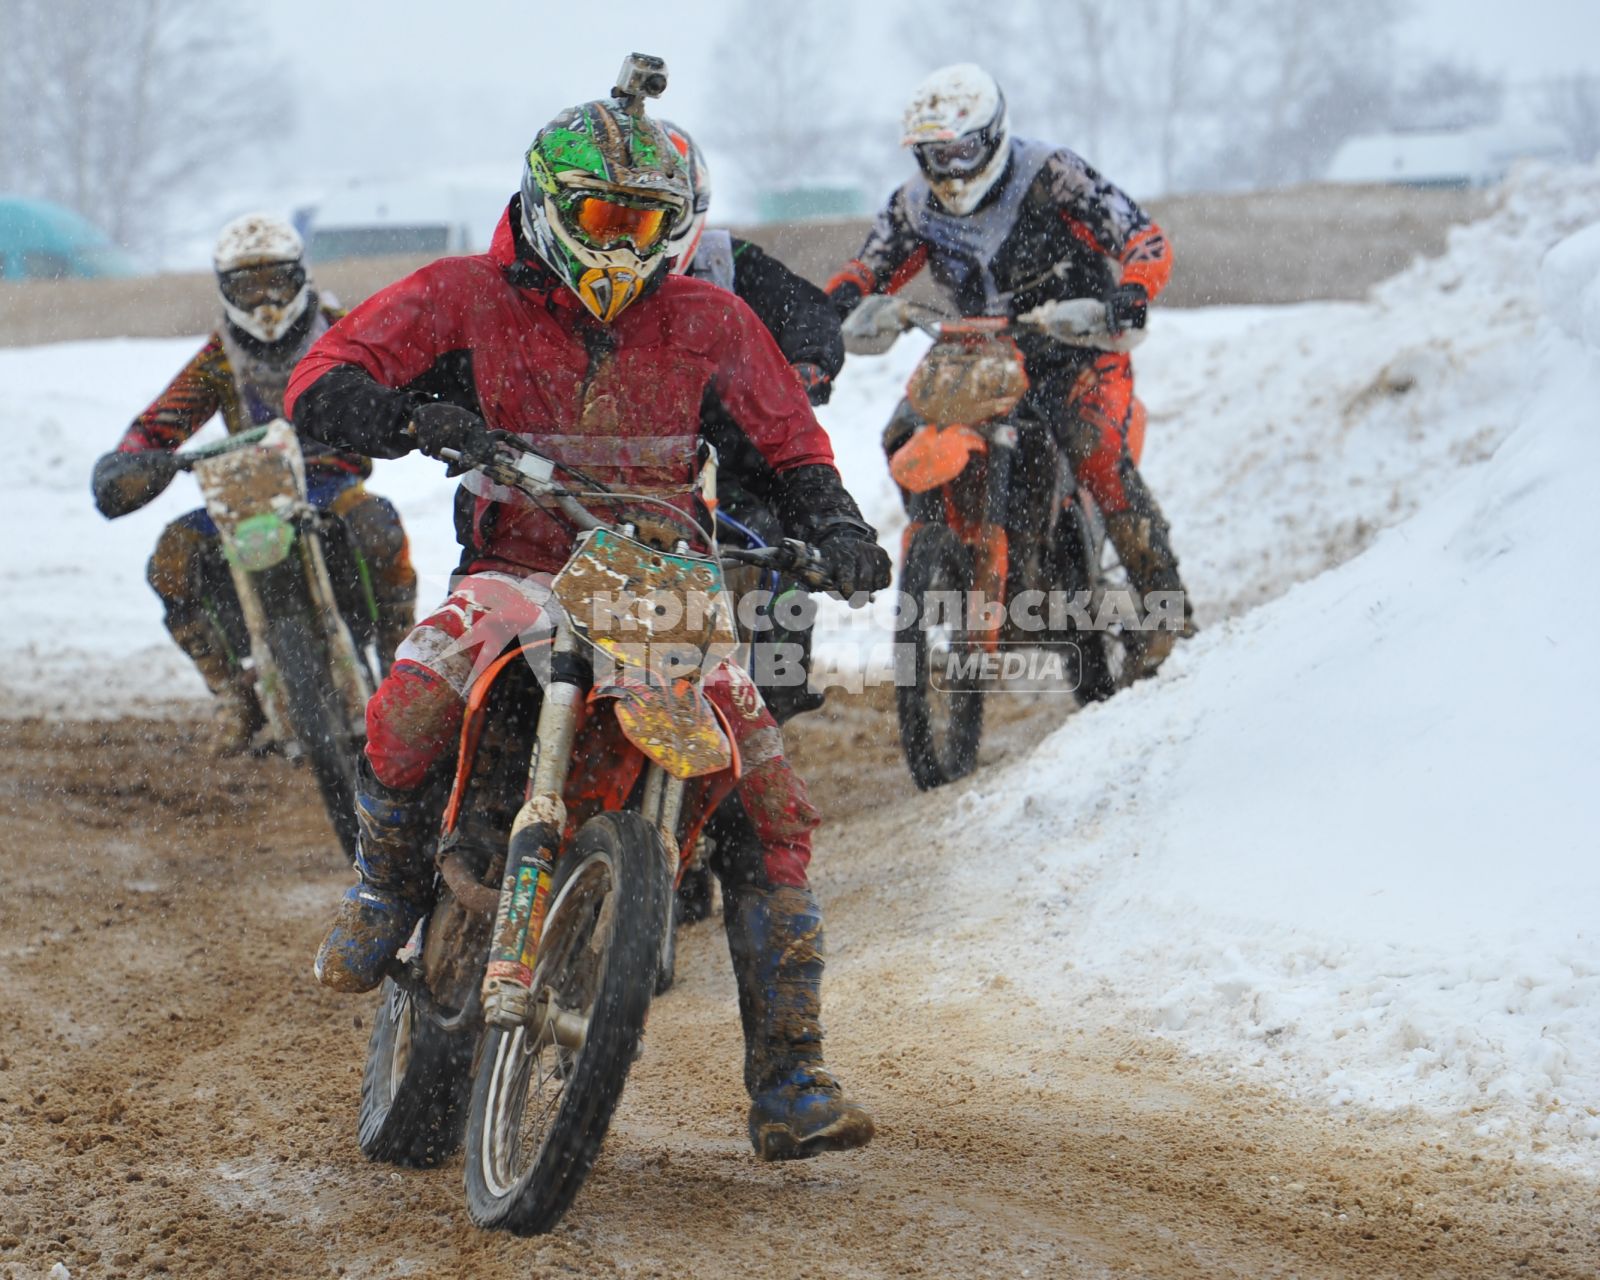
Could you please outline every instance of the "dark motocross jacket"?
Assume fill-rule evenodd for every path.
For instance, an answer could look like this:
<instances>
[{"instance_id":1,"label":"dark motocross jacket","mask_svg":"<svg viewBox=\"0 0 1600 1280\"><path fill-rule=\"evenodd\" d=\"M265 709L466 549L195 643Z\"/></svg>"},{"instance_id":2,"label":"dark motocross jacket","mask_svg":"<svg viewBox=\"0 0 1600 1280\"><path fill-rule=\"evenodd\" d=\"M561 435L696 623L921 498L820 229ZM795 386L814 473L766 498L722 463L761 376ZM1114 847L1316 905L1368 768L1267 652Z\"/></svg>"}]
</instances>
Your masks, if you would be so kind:
<instances>
[{"instance_id":1,"label":"dark motocross jacket","mask_svg":"<svg viewBox=\"0 0 1600 1280\"><path fill-rule=\"evenodd\" d=\"M719 228L705 231L687 274L733 292L748 304L774 338L789 364L815 365L830 383L844 365L845 352L838 314L827 293L754 244Z\"/></svg>"},{"instance_id":2,"label":"dark motocross jacket","mask_svg":"<svg viewBox=\"0 0 1600 1280\"><path fill-rule=\"evenodd\" d=\"M867 294L899 291L926 266L959 315L1015 316L1049 300L1105 296L1117 285L1139 285L1152 300L1169 281L1173 257L1166 237L1134 201L1071 150L1015 138L1008 167L977 209L965 216L947 213L920 173L896 190L877 216L860 252L829 282L828 292L845 315ZM1037 359L1088 361L1092 356L1044 339L1028 339L1022 344L1032 363Z\"/></svg>"}]
</instances>

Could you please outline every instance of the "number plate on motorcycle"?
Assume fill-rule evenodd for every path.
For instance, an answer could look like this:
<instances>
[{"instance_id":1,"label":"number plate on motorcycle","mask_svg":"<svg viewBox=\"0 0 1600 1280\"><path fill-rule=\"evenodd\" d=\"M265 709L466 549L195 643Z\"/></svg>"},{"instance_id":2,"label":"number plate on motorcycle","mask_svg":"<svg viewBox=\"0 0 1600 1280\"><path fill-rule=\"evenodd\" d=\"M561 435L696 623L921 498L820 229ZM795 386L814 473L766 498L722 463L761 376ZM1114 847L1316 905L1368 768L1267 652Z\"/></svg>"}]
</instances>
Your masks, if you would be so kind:
<instances>
[{"instance_id":1,"label":"number plate on motorcycle","mask_svg":"<svg viewBox=\"0 0 1600 1280\"><path fill-rule=\"evenodd\" d=\"M595 529L584 535L575 553L552 584L554 593L581 636L622 664L654 670L670 676L681 676L705 669L733 653L737 643L730 602L719 563L701 555L663 552L609 529Z\"/></svg>"}]
</instances>

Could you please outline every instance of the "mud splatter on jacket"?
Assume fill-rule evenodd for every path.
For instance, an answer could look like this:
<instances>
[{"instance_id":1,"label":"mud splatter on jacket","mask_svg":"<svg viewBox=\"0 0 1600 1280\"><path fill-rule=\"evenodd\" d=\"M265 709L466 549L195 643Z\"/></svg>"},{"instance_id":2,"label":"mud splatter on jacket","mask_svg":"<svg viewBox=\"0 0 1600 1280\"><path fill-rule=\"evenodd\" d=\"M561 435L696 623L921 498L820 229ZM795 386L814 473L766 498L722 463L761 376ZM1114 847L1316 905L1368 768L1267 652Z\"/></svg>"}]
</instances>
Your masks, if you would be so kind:
<instances>
[{"instance_id":1,"label":"mud splatter on jacket","mask_svg":"<svg viewBox=\"0 0 1600 1280\"><path fill-rule=\"evenodd\" d=\"M1018 138L1012 142L1009 167L978 209L961 217L945 211L920 173L895 191L877 217L859 254L829 282L828 291L844 314L869 293L899 291L925 267L962 315L1016 315L1047 300L1104 295L1117 284L1139 284L1152 300L1169 280L1173 260L1168 239L1137 204L1071 150Z\"/></svg>"},{"instance_id":2,"label":"mud splatter on jacket","mask_svg":"<svg viewBox=\"0 0 1600 1280\"><path fill-rule=\"evenodd\" d=\"M229 435L236 435L284 415L283 398L293 366L344 311L318 303L305 313L312 318L290 357L269 363L254 356L224 327L214 333L164 390L128 427L117 448L117 452L173 451L183 444L219 412ZM321 469L365 477L371 474L371 460L354 453L336 450L320 444L303 442L308 474Z\"/></svg>"}]
</instances>

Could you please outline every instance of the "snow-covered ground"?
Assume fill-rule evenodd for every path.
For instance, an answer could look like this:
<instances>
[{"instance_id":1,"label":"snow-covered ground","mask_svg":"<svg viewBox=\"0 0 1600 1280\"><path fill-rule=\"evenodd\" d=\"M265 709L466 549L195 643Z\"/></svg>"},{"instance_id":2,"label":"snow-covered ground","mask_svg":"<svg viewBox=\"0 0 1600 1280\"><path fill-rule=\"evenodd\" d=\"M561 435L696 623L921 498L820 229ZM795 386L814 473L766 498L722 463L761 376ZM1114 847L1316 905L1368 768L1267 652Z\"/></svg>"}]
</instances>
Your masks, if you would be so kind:
<instances>
[{"instance_id":1,"label":"snow-covered ground","mask_svg":"<svg viewBox=\"0 0 1600 1280\"><path fill-rule=\"evenodd\" d=\"M1137 1025L1313 1097L1475 1115L1482 1128L1600 1171L1599 729L1588 558L1600 545L1600 449L1591 423L1600 400L1600 231L1566 244L1538 276L1547 249L1600 217L1600 171L1525 173L1486 221L1457 230L1445 258L1417 264L1362 303L1161 313L1135 364L1151 415L1146 471L1166 508L1205 630L1155 680L1073 718L1025 761L978 776L945 833L954 843L978 821L996 846L1024 850L1013 862L954 860L939 900L963 902L992 959L1073 1024ZM202 690L164 635L142 568L161 523L198 500L186 477L146 511L107 525L87 500L89 466L194 348L190 341L128 341L0 351L0 419L14 448L0 485L0 589L20 627L0 671L0 711L102 712ZM921 345L909 338L884 360L852 362L824 416L852 488L895 546L900 521L877 437ZM448 513L452 484L426 459L379 464L373 487L397 500L411 529L426 601L438 596L455 557ZM958 990L974 970L957 962L928 976L934 989ZM833 610L829 653L848 652L859 635Z\"/></svg>"}]
</instances>

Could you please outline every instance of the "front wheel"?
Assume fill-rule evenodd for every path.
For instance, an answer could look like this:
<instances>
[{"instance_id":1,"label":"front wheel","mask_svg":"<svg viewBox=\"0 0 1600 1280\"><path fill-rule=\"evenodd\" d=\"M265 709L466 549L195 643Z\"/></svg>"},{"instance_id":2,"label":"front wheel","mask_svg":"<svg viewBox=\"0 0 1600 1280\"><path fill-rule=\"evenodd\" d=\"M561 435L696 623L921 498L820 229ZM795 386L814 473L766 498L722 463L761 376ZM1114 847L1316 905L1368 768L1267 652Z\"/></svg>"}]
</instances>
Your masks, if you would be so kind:
<instances>
[{"instance_id":1,"label":"front wheel","mask_svg":"<svg viewBox=\"0 0 1600 1280\"><path fill-rule=\"evenodd\" d=\"M976 652L964 628L965 618L947 616L951 605L958 616L965 610L974 586L970 554L949 527L931 523L918 530L911 543L901 575L901 591L917 604L917 621L908 670L897 672L896 700L902 746L915 783L922 791L962 778L974 770L983 723L983 697L969 659Z\"/></svg>"},{"instance_id":2,"label":"front wheel","mask_svg":"<svg viewBox=\"0 0 1600 1280\"><path fill-rule=\"evenodd\" d=\"M581 828L558 862L533 977L534 991L546 1000L533 1026L485 1030L469 1106L465 1179L469 1213L476 1224L526 1235L551 1230L576 1196L598 1153L638 1049L657 976L671 885L660 840L637 813L598 814Z\"/></svg>"},{"instance_id":3,"label":"front wheel","mask_svg":"<svg viewBox=\"0 0 1600 1280\"><path fill-rule=\"evenodd\" d=\"M324 643L309 618L301 613L287 613L269 621L269 642L296 738L305 751L330 820L348 860L355 858L357 833L354 804L356 765L355 748L345 724L343 704L330 672Z\"/></svg>"}]
</instances>

